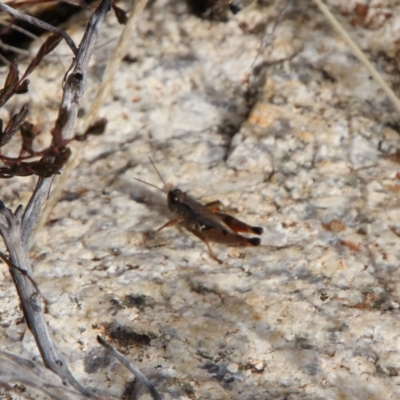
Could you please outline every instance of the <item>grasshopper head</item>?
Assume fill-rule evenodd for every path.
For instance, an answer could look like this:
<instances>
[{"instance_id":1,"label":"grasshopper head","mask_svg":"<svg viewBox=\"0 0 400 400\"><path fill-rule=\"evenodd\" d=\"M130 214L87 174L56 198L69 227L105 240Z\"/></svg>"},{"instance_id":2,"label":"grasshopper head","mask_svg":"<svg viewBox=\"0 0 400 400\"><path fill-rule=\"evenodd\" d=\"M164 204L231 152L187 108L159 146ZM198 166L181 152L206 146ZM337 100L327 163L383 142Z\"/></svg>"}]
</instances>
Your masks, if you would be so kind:
<instances>
[{"instance_id":1,"label":"grasshopper head","mask_svg":"<svg viewBox=\"0 0 400 400\"><path fill-rule=\"evenodd\" d=\"M169 191L167 196L168 200L168 205L169 209L172 213L176 213L179 209L180 205L183 203L185 195L186 194L179 189L174 189Z\"/></svg>"},{"instance_id":2,"label":"grasshopper head","mask_svg":"<svg viewBox=\"0 0 400 400\"><path fill-rule=\"evenodd\" d=\"M244 8L251 4L254 0L230 0L229 3L230 10L231 10L233 14L236 14Z\"/></svg>"}]
</instances>

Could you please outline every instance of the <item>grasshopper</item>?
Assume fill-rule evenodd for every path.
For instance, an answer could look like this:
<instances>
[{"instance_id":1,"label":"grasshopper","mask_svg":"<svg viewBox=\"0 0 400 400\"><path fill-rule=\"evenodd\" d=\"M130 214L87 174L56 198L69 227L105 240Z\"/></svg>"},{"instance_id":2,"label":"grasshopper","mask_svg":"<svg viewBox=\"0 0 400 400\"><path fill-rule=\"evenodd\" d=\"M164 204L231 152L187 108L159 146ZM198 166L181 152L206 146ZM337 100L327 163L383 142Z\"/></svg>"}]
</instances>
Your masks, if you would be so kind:
<instances>
[{"instance_id":1,"label":"grasshopper","mask_svg":"<svg viewBox=\"0 0 400 400\"><path fill-rule=\"evenodd\" d=\"M151 163L160 179L164 185L164 189L137 178L133 179L150 186L167 194L168 209L177 217L172 219L155 231L160 231L164 228L180 224L187 230L196 236L206 244L210 255L214 260L221 264L222 263L214 254L209 243L210 242L224 243L229 245L246 246L246 245L259 246L261 242L260 238L254 237L249 238L241 235L238 233L253 233L259 235L263 234L263 228L251 226L228 214L221 212L222 204L219 200L203 205L178 188L167 190L167 186L164 180L153 161L149 156Z\"/></svg>"},{"instance_id":2,"label":"grasshopper","mask_svg":"<svg viewBox=\"0 0 400 400\"><path fill-rule=\"evenodd\" d=\"M229 7L233 14L236 14L244 8L251 4L254 0L229 0Z\"/></svg>"}]
</instances>

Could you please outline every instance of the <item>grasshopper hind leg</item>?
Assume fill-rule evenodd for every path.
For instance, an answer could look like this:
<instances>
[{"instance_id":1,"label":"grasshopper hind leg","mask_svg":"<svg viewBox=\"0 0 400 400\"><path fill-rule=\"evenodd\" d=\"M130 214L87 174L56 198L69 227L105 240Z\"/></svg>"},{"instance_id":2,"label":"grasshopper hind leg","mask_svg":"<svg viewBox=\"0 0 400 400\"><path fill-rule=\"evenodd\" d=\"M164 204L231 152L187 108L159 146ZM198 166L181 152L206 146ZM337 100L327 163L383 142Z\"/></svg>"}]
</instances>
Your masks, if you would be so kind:
<instances>
[{"instance_id":1,"label":"grasshopper hind leg","mask_svg":"<svg viewBox=\"0 0 400 400\"><path fill-rule=\"evenodd\" d=\"M261 235L263 232L263 228L259 227L251 227L252 232L258 235Z\"/></svg>"},{"instance_id":2,"label":"grasshopper hind leg","mask_svg":"<svg viewBox=\"0 0 400 400\"><path fill-rule=\"evenodd\" d=\"M259 246L261 243L261 239L259 238L248 238L247 240L249 244L251 244L253 246Z\"/></svg>"},{"instance_id":3,"label":"grasshopper hind leg","mask_svg":"<svg viewBox=\"0 0 400 400\"><path fill-rule=\"evenodd\" d=\"M222 213L216 213L217 216L222 219L223 222L231 228L234 232L241 233L253 233L259 235L263 234L263 228L255 226L251 226L230 215Z\"/></svg>"}]
</instances>

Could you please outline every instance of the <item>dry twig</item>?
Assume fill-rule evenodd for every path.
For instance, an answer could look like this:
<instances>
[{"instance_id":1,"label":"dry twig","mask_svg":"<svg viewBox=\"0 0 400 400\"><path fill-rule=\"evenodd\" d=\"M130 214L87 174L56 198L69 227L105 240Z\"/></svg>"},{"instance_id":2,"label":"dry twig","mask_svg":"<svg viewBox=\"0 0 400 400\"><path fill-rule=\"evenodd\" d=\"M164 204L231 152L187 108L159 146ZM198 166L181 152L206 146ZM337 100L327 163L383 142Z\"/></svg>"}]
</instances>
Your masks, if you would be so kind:
<instances>
[{"instance_id":1,"label":"dry twig","mask_svg":"<svg viewBox=\"0 0 400 400\"><path fill-rule=\"evenodd\" d=\"M18 269L11 267L11 274L17 289L24 316L29 328L32 332L45 365L48 368L61 377L66 386L74 388L84 395L91 397L90 392L80 385L71 374L66 363L61 354L55 346L50 336L47 325L45 321L40 300L37 294L36 286L31 281L32 272L31 263L27 252L23 246L21 239L22 225L22 206L18 207L15 213L6 208L4 204L0 201L0 233L4 241L10 255L11 263L18 266Z\"/></svg>"},{"instance_id":2,"label":"dry twig","mask_svg":"<svg viewBox=\"0 0 400 400\"><path fill-rule=\"evenodd\" d=\"M53 399L83 400L88 398L74 388L65 385L61 377L43 366L21 357L8 353L0 351L0 385L4 386L9 390L13 390L9 383L12 382L17 382L36 389Z\"/></svg>"},{"instance_id":3,"label":"dry twig","mask_svg":"<svg viewBox=\"0 0 400 400\"><path fill-rule=\"evenodd\" d=\"M58 34L63 37L71 49L75 56L78 51L75 44L70 36L66 32L59 28L53 26L34 17L24 14L5 4L0 3L0 10L4 11L13 16L17 18L25 21L41 28Z\"/></svg>"},{"instance_id":4,"label":"dry twig","mask_svg":"<svg viewBox=\"0 0 400 400\"><path fill-rule=\"evenodd\" d=\"M3 238L9 254L9 260L1 252L0 255L8 265L19 295L25 319L35 339L44 363L45 367L35 364L28 360L0 351L0 384L10 389L9 382L13 381L22 383L37 389L54 399L101 399L78 383L72 375L50 336L42 309L40 291L32 275L31 263L28 253L28 242L41 211L48 197L53 176L46 177L42 175L38 180L37 185L24 213L20 205L14 214L0 201L0 234ZM74 60L64 80L64 89L58 117L52 132L53 138L52 148L57 149L74 138L72 134L84 88L85 77L100 25L110 7L110 0L103 0L91 18ZM18 88L27 89L28 83L26 78L48 52L57 45L57 38L49 38L35 57L21 79L18 78L18 69L15 63L11 65L4 89L0 92L4 103L13 95L19 93ZM125 34L121 40L124 44L122 52L119 46L118 60L113 57L110 76L114 76L127 46L127 36L131 34L139 16L148 0L139 0L134 7ZM1 145L8 142L17 130L21 129L29 109L25 107L11 119L4 131L0 130ZM155 400L161 400L160 396L153 385L121 355L103 341L102 345L107 348L129 369L133 372L138 380L148 387ZM33 155L32 144L34 133L28 130L22 150ZM42 27L44 23L15 11L9 13ZM21 155L15 164L15 171L21 173L28 172L23 169ZM44 158L49 165L57 164L57 156L50 154ZM68 40L69 36L57 28L47 28ZM112 80L109 77L107 85L99 94L102 100ZM12 163L12 159L2 155L3 163ZM123 11L118 9L119 18L124 19ZM94 110L96 114L101 101L98 101ZM0 10L10 8L0 4ZM76 48L74 44L72 48L75 54ZM83 136L91 133L89 129Z\"/></svg>"},{"instance_id":5,"label":"dry twig","mask_svg":"<svg viewBox=\"0 0 400 400\"><path fill-rule=\"evenodd\" d=\"M151 394L154 400L161 400L161 397L151 382L136 368L120 353L116 350L103 339L99 336L97 336L98 342L104 347L115 357L130 371L134 374L137 380L147 387Z\"/></svg>"},{"instance_id":6,"label":"dry twig","mask_svg":"<svg viewBox=\"0 0 400 400\"><path fill-rule=\"evenodd\" d=\"M272 28L271 32L266 31L262 39L261 45L259 50L253 62L252 63L251 68L252 70L257 61L259 57L264 51L268 46L270 46L274 39L274 37L276 30L290 6L291 6L292 0L288 0L287 2L280 12Z\"/></svg>"},{"instance_id":7,"label":"dry twig","mask_svg":"<svg viewBox=\"0 0 400 400\"><path fill-rule=\"evenodd\" d=\"M69 390L74 390L87 398L97 399L98 397L82 386L75 380L61 354L52 341L44 317L41 304L38 296L36 286L32 282L32 272L31 263L27 251L27 244L33 228L40 212L47 198L52 178L40 178L24 214L22 214L22 206L18 207L14 214L0 201L0 233L3 238L10 256L10 264L19 268L11 268L11 273L18 292L25 318L37 344L45 366L60 377L64 386ZM110 0L103 0L90 19L87 28L65 82L64 93L57 121L53 133L54 141L60 143L71 138L84 87L85 76L98 32L105 15L110 8ZM21 17L20 13L13 10L11 14L17 17ZM0 3L0 8L9 12L8 7ZM37 24L37 19L28 19L32 23ZM66 38L64 34L57 28L57 33ZM24 15L22 19L27 20Z\"/></svg>"},{"instance_id":8,"label":"dry twig","mask_svg":"<svg viewBox=\"0 0 400 400\"><path fill-rule=\"evenodd\" d=\"M350 48L362 64L366 67L368 71L375 80L381 87L398 111L400 111L400 100L394 92L388 85L384 80L381 75L376 69L356 43L352 40L348 34L342 26L330 11L326 5L320 0L314 0L314 1L320 10L325 16L334 28L340 35Z\"/></svg>"},{"instance_id":9,"label":"dry twig","mask_svg":"<svg viewBox=\"0 0 400 400\"><path fill-rule=\"evenodd\" d=\"M137 0L134 4L121 34L117 45L114 50L103 76L101 84L92 103L90 108L85 116L82 130L85 131L95 123L101 105L108 94L115 76L121 64L123 58L126 54L130 41L137 26L138 21L146 5L148 0ZM39 231L47 221L54 207L61 196L63 188L71 173L80 161L80 156L83 146L80 146L75 152L66 165L64 172L53 189L51 197L44 209L39 220L35 231Z\"/></svg>"}]
</instances>

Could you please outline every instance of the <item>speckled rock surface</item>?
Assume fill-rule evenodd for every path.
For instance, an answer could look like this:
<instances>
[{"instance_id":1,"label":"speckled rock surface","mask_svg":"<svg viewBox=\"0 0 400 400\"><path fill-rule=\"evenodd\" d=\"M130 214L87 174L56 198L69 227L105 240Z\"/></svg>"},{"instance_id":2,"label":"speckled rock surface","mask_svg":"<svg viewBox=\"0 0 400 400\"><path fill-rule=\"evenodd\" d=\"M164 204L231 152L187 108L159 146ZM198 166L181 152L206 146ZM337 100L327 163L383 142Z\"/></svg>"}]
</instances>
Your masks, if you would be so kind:
<instances>
[{"instance_id":1,"label":"speckled rock surface","mask_svg":"<svg viewBox=\"0 0 400 400\"><path fill-rule=\"evenodd\" d=\"M398 115L378 86L310 2L297 2L279 26L272 51L258 70L258 79L245 86L266 24L270 29L280 11L274 5L256 4L224 22L202 20L189 14L184 3L166 0L154 2L143 15L138 32L101 113L110 121L105 135L86 142L79 168L75 170L47 225L36 236L31 250L37 282L51 305L45 319L79 382L104 394L148 400L146 390L132 384L133 376L100 349L95 338L100 333L155 382L164 399L397 399L400 395L399 249L400 219L399 129ZM134 180L135 176L162 188L162 184L147 158L152 156L165 180L204 202L220 199L239 219L265 228L260 248L235 248L214 244L213 251L224 263L220 265L210 258L205 244L183 230L172 228L153 233L170 218L164 194ZM336 15L394 88L398 90L400 22L400 6L370 2L370 9L352 1L330 1ZM0 348L36 360L40 358L30 332L26 329L8 270L0 264ZM36 72L39 79L50 79L46 91L33 87L30 95L42 98L31 118L47 130L57 110L58 73L62 74L60 64L55 61ZM87 110L120 27L111 14L105 24L92 65L92 74L83 106ZM10 208L26 202L35 182L31 178L3 180L0 194ZM83 26L83 16L76 16L77 26Z\"/></svg>"}]
</instances>

